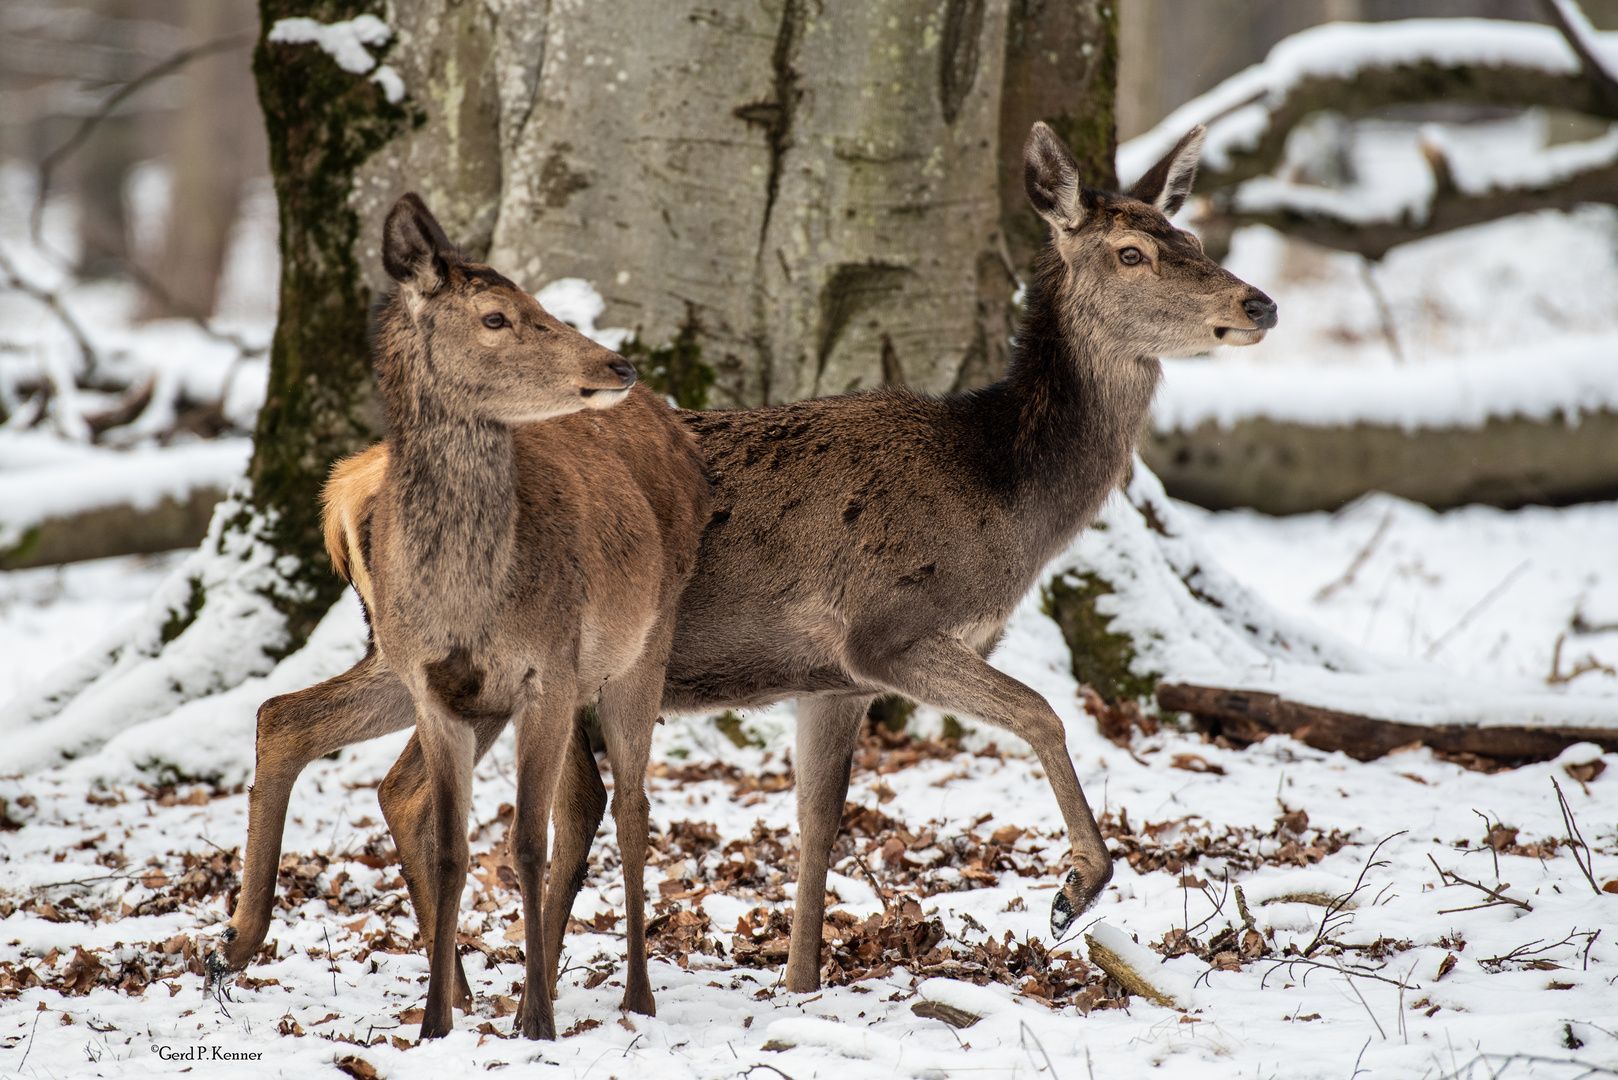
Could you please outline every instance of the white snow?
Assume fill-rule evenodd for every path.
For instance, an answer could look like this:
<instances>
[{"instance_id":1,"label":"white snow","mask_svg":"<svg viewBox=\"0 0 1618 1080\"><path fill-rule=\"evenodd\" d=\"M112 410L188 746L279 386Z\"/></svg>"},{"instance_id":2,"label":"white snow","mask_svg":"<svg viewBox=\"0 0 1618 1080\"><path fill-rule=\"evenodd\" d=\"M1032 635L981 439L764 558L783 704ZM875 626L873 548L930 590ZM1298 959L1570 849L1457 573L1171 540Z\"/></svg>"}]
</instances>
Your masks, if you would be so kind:
<instances>
[{"instance_id":1,"label":"white snow","mask_svg":"<svg viewBox=\"0 0 1618 1080\"><path fill-rule=\"evenodd\" d=\"M1480 425L1490 417L1563 418L1576 423L1581 413L1618 408L1618 223L1618 207L1589 204L1571 213L1546 210L1450 232L1392 249L1379 263L1293 241L1262 225L1237 231L1226 265L1234 274L1268 292L1279 304L1281 325L1257 346L1217 350L1212 360L1164 360L1165 380L1153 407L1159 430L1188 429L1208 420L1226 426L1258 416L1321 426L1372 422L1414 428Z\"/></svg>"},{"instance_id":2,"label":"white snow","mask_svg":"<svg viewBox=\"0 0 1618 1080\"><path fill-rule=\"evenodd\" d=\"M556 318L573 326L586 336L607 348L617 351L635 332L622 328L596 328L595 321L605 311L605 301L591 283L579 278L563 278L552 282L540 289L535 295L540 304Z\"/></svg>"},{"instance_id":3,"label":"white snow","mask_svg":"<svg viewBox=\"0 0 1618 1080\"><path fill-rule=\"evenodd\" d=\"M1097 602L1098 610L1113 616L1112 631L1128 634L1136 645L1135 671L1171 681L1256 690L1346 712L1426 725L1589 725L1618 728L1618 697L1612 680L1584 679L1565 685L1546 685L1549 653L1535 635L1510 647L1523 653L1515 664L1500 659L1509 646L1484 638L1487 660L1503 667L1513 678L1480 680L1474 673L1428 661L1427 652L1462 613L1456 591L1473 604L1501 582L1496 564L1502 557L1523 562L1522 529L1517 530L1516 548L1503 556L1478 544L1478 523L1489 515L1479 510L1470 526L1455 526L1443 557L1473 571L1455 574L1451 595L1424 617L1402 625L1406 647L1373 652L1318 624L1314 610L1298 615L1295 595L1293 604L1274 604L1251 583L1280 588L1271 565L1244 548L1246 577L1224 568L1197 528L1198 512L1167 500L1157 479L1138 462L1126 498L1113 498L1055 569L1098 573L1115 591ZM1542 584L1538 596L1555 613L1550 626L1572 618L1565 569L1578 590L1595 591L1600 578L1598 555L1566 569L1542 553L1541 578L1559 583L1556 595ZM1595 513L1583 532L1569 531L1564 550L1581 551L1581 540L1593 534L1606 550L1615 536L1618 520ZM1498 634L1498 611L1470 626L1471 633ZM1543 608L1526 630L1547 625ZM1146 508L1166 531L1147 527ZM1522 601L1513 601L1505 611L1522 611ZM1453 551L1469 550L1471 563ZM1330 550L1317 543L1310 551Z\"/></svg>"},{"instance_id":4,"label":"white snow","mask_svg":"<svg viewBox=\"0 0 1618 1080\"><path fill-rule=\"evenodd\" d=\"M122 452L84 446L70 459L21 471L7 471L8 444L39 443L0 430L0 548L14 546L28 528L47 519L126 504L140 510L153 509L165 496L183 504L197 488L229 489L243 473L252 448L250 438L230 438L186 443L168 448L143 448Z\"/></svg>"},{"instance_id":5,"label":"white snow","mask_svg":"<svg viewBox=\"0 0 1618 1080\"><path fill-rule=\"evenodd\" d=\"M1278 106L1295 86L1311 77L1351 77L1363 69L1421 64L1498 66L1510 64L1567 76L1579 70L1578 58L1554 27L1498 20L1447 18L1403 20L1372 24L1330 23L1304 30L1277 43L1264 60L1225 80L1212 90L1173 111L1153 129L1119 147L1117 165L1120 181L1126 186L1141 175L1193 126L1206 123L1209 129L1202 159L1208 167L1229 168L1231 152L1254 148L1268 127L1269 110ZM1602 50L1614 50L1618 32L1591 31L1591 39Z\"/></svg>"},{"instance_id":6,"label":"white snow","mask_svg":"<svg viewBox=\"0 0 1618 1080\"><path fill-rule=\"evenodd\" d=\"M397 104L406 95L402 78L388 65L377 66L377 61L365 47L380 47L392 38L392 29L380 18L371 14L364 14L349 20L328 24L306 17L282 18L273 25L267 39L271 42L294 44L312 43L317 45L344 70L356 74L364 74L376 69L371 79L379 85L390 103Z\"/></svg>"},{"instance_id":7,"label":"white snow","mask_svg":"<svg viewBox=\"0 0 1618 1080\"><path fill-rule=\"evenodd\" d=\"M266 39L273 43L299 44L313 43L330 56L344 70L358 75L372 71L377 62L365 46L381 46L392 38L392 30L383 20L373 14L363 14L352 19L324 25L313 18L295 17L277 20Z\"/></svg>"},{"instance_id":8,"label":"white snow","mask_svg":"<svg viewBox=\"0 0 1618 1080\"><path fill-rule=\"evenodd\" d=\"M1374 494L1334 514L1315 513L1275 519L1244 510L1216 514L1176 505L1214 560L1282 611L1324 627L1379 654L1421 661L1429 658L1473 684L1522 692L1618 696L1618 626L1607 617L1618 605L1618 576L1611 555L1618 547L1618 504L1602 503L1557 509L1529 507L1509 512L1479 505L1440 513L1392 496ZM1582 661L1589 661L1583 674L1561 683Z\"/></svg>"}]
</instances>

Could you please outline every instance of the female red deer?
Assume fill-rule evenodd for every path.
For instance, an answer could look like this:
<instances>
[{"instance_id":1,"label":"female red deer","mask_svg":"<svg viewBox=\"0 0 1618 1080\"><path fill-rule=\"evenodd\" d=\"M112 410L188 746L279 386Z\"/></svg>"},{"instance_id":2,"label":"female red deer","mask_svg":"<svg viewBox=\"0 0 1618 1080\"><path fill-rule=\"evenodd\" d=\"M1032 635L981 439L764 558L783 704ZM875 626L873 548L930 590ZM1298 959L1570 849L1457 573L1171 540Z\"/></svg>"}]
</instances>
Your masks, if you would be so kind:
<instances>
[{"instance_id":1,"label":"female red deer","mask_svg":"<svg viewBox=\"0 0 1618 1080\"><path fill-rule=\"evenodd\" d=\"M452 1028L452 1003L467 996L454 944L468 861L467 824L473 763L509 721L516 724L517 786L510 842L526 920L527 980L516 1022L528 1038L554 1038L541 897L553 800L565 760L589 749L576 744L575 712L599 696L601 727L621 780L615 810L623 835L630 921L629 987L647 1000L639 889L648 823L641 783L668 657L676 602L690 574L708 506L708 486L693 442L666 404L640 388L624 360L561 322L495 270L461 260L419 198L410 193L393 206L384 228L382 263L398 285L379 312L375 352L390 433L354 563L373 630L373 649L353 670L316 687L266 702L259 715L258 772L252 796L244 889L224 961L241 967L264 936L290 780L327 744L357 703L416 723L420 762L410 822L389 811L431 962L422 1038L444 1035ZM592 834L602 806L568 806L561 819L592 815ZM568 850L571 833L559 841L557 854L568 867L587 853Z\"/></svg>"},{"instance_id":2,"label":"female red deer","mask_svg":"<svg viewBox=\"0 0 1618 1080\"><path fill-rule=\"evenodd\" d=\"M1082 190L1072 156L1045 125L1035 124L1024 150L1028 199L1050 225L1006 377L985 390L939 399L893 387L751 411L682 414L709 466L715 498L694 574L680 602L661 706L672 713L755 707L794 696L798 704L796 771L801 843L796 906L785 983L794 992L818 987L827 860L839 824L859 727L873 697L891 692L1010 730L1031 744L1054 791L1072 845L1072 867L1052 903L1051 928L1059 936L1097 897L1112 875L1110 860L1066 749L1062 721L1038 693L985 662L1010 616L1048 562L1086 526L1127 470L1161 372L1158 356L1255 343L1276 323L1276 304L1205 257L1198 240L1168 223L1190 192L1204 131L1194 129L1125 195ZM379 793L403 854L426 812L414 798L424 776L423 753L414 738ZM328 508L339 560L362 563L367 508L382 488L360 480ZM409 724L409 713L371 701L355 705L318 743L328 749ZM558 842L579 860L573 873L555 871L554 881L577 882L600 810L557 821ZM591 761L575 754L563 782L577 806L599 805L600 779ZM546 896L549 955L554 956L573 895L558 888ZM377 476L388 450L379 446L356 459Z\"/></svg>"}]
</instances>

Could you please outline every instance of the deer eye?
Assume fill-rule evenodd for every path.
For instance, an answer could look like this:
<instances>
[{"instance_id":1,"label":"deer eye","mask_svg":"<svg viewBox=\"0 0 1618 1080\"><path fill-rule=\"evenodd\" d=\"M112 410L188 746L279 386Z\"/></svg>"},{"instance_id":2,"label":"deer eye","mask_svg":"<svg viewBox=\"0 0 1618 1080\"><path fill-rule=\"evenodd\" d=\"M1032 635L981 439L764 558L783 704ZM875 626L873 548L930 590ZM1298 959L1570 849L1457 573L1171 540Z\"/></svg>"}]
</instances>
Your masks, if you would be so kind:
<instances>
[{"instance_id":1,"label":"deer eye","mask_svg":"<svg viewBox=\"0 0 1618 1080\"><path fill-rule=\"evenodd\" d=\"M508 325L506 318L501 312L492 312L482 317L482 322L484 326L492 330L498 330Z\"/></svg>"},{"instance_id":2,"label":"deer eye","mask_svg":"<svg viewBox=\"0 0 1618 1080\"><path fill-rule=\"evenodd\" d=\"M1133 266L1142 262L1144 257L1142 253L1138 248L1132 247L1127 247L1122 249L1118 252L1118 256L1121 262L1127 266Z\"/></svg>"}]
</instances>

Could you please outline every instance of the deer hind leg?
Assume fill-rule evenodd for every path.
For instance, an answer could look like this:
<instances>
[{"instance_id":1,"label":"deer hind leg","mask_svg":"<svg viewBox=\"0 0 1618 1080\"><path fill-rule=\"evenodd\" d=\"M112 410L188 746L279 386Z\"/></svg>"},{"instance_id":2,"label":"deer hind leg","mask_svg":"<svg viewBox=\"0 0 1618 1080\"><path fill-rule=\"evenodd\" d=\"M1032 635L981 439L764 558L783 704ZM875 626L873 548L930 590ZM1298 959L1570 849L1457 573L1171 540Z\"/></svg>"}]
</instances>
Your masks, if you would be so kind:
<instances>
[{"instance_id":1,"label":"deer hind leg","mask_svg":"<svg viewBox=\"0 0 1618 1080\"><path fill-rule=\"evenodd\" d=\"M557 786L573 735L573 687L567 678L555 678L542 683L546 688L540 699L524 710L517 723L517 793L510 838L511 853L522 897L525 931L525 985L512 1030L529 1039L555 1039L554 1011L548 987L543 887L547 855L547 833ZM567 694L557 692L565 682Z\"/></svg>"},{"instance_id":2,"label":"deer hind leg","mask_svg":"<svg viewBox=\"0 0 1618 1080\"><path fill-rule=\"evenodd\" d=\"M434 923L430 913L436 911L436 879L432 869L436 858L432 820L432 790L419 732L413 733L409 743L378 788L378 802L395 841L403 876L430 966L434 951ZM507 724L504 719L481 718L473 722L476 759L480 761ZM472 992L457 948L455 952L455 1005L466 1013L472 1009ZM412 720L415 712L406 698Z\"/></svg>"},{"instance_id":3,"label":"deer hind leg","mask_svg":"<svg viewBox=\"0 0 1618 1080\"><path fill-rule=\"evenodd\" d=\"M305 765L342 747L396 731L414 723L415 716L409 693L373 647L359 663L343 674L309 688L266 700L257 713L256 774L250 796L248 837L244 852L243 882L222 951L211 955L208 962L211 980L246 967L265 939L271 919L285 822L291 790Z\"/></svg>"},{"instance_id":4,"label":"deer hind leg","mask_svg":"<svg viewBox=\"0 0 1618 1080\"><path fill-rule=\"evenodd\" d=\"M671 630L667 621L658 632L660 640L646 649L648 655L629 672L604 686L598 715L613 772L614 792L612 801L624 877L626 930L626 967L624 1009L654 1017L656 1008L647 970L644 873L649 824L649 801L644 783L665 674L665 664L659 658L667 656Z\"/></svg>"},{"instance_id":5,"label":"deer hind leg","mask_svg":"<svg viewBox=\"0 0 1618 1080\"><path fill-rule=\"evenodd\" d=\"M1112 876L1111 860L1067 751L1063 723L1039 693L990 666L981 656L958 640L940 637L923 640L889 657L860 657L857 675L941 710L971 716L1004 729L1027 741L1036 753L1056 797L1070 840L1073 866L1052 902L1051 931L1058 939L1081 913L1093 904Z\"/></svg>"},{"instance_id":6,"label":"deer hind leg","mask_svg":"<svg viewBox=\"0 0 1618 1080\"><path fill-rule=\"evenodd\" d=\"M429 958L429 985L420 1039L436 1038L448 1034L453 1028L453 1000L456 993L457 953L455 946L461 895L465 885L469 853L467 830L476 742L475 731L468 722L421 701L418 725L430 799L431 860L423 870L423 879L431 879L431 906L418 910L420 924L430 926L434 947Z\"/></svg>"},{"instance_id":7,"label":"deer hind leg","mask_svg":"<svg viewBox=\"0 0 1618 1080\"><path fill-rule=\"evenodd\" d=\"M826 881L830 851L839 830L850 777L852 754L872 698L863 697L799 698L795 762L797 809L800 827L799 874L785 984L793 992L813 991L819 987Z\"/></svg>"},{"instance_id":8,"label":"deer hind leg","mask_svg":"<svg viewBox=\"0 0 1618 1080\"><path fill-rule=\"evenodd\" d=\"M545 931L546 985L554 1001L556 995L559 963L568 917L587 870L588 854L607 806L607 797L589 740L585 722L585 710L580 710L576 717L568 754L558 786L554 812L554 849L551 855L543 909Z\"/></svg>"}]
</instances>

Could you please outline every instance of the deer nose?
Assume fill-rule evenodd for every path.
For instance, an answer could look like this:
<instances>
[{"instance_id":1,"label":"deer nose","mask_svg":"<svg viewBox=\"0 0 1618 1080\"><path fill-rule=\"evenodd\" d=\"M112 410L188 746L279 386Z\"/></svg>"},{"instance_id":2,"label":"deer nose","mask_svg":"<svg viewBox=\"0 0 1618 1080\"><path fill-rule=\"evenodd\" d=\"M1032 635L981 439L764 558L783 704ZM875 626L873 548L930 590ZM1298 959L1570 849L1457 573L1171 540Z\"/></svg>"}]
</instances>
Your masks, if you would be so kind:
<instances>
[{"instance_id":1,"label":"deer nose","mask_svg":"<svg viewBox=\"0 0 1618 1080\"><path fill-rule=\"evenodd\" d=\"M1244 313L1251 319L1257 329L1270 329L1277 325L1278 319L1278 311L1276 303L1262 293L1243 302Z\"/></svg>"},{"instance_id":2,"label":"deer nose","mask_svg":"<svg viewBox=\"0 0 1618 1080\"><path fill-rule=\"evenodd\" d=\"M610 369L621 378L625 388L632 386L636 380L636 371L628 362L621 360L617 360L609 363Z\"/></svg>"}]
</instances>

